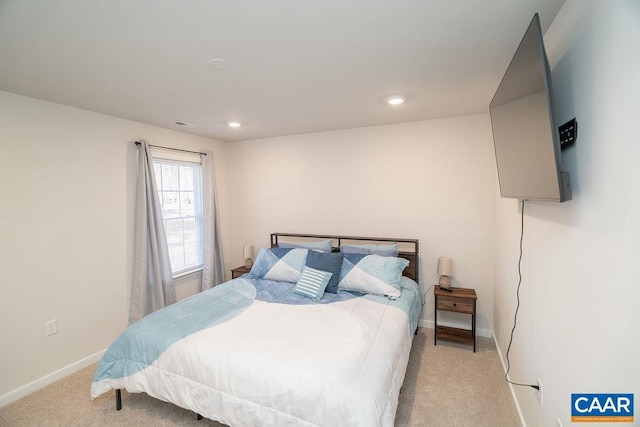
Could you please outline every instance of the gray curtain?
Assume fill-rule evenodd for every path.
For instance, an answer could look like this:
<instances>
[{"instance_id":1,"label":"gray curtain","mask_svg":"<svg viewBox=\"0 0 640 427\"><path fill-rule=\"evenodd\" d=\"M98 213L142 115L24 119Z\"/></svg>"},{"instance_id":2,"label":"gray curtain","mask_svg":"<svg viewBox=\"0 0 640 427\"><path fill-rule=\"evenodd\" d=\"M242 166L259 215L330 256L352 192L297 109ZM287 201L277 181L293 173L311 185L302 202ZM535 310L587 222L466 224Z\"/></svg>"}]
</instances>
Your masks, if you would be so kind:
<instances>
[{"instance_id":1,"label":"gray curtain","mask_svg":"<svg viewBox=\"0 0 640 427\"><path fill-rule=\"evenodd\" d=\"M203 234L203 268L201 290L203 291L221 283L224 281L224 267L218 209L215 180L215 174L213 170L214 158L211 152L205 154L201 154L201 160L203 180L203 209L204 215Z\"/></svg>"},{"instance_id":2,"label":"gray curtain","mask_svg":"<svg viewBox=\"0 0 640 427\"><path fill-rule=\"evenodd\" d=\"M155 178L153 161L148 143L140 140L138 159L138 169L136 211L136 230L134 274L129 317L129 325L148 314L171 304L176 301L167 243L162 217L161 206Z\"/></svg>"}]
</instances>

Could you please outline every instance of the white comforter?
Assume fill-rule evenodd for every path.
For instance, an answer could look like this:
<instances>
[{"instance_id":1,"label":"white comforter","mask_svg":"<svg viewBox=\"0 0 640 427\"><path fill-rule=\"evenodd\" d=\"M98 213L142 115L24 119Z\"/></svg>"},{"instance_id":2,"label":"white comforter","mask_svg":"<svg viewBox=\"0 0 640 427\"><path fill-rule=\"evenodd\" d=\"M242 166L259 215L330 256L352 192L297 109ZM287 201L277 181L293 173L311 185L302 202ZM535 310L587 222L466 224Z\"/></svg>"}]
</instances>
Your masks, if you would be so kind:
<instances>
[{"instance_id":1,"label":"white comforter","mask_svg":"<svg viewBox=\"0 0 640 427\"><path fill-rule=\"evenodd\" d=\"M393 426L400 388L403 381L420 307L419 287L412 281L403 277L403 295L396 301L370 295L359 296L345 292L329 294L319 303L290 293L293 284L242 278L231 281L146 317L131 327L110 347L97 370L91 391L92 399L112 389L123 388L131 392L143 392L231 426L265 425L282 426ZM168 331L169 338L159 337L161 331Z\"/></svg>"}]
</instances>

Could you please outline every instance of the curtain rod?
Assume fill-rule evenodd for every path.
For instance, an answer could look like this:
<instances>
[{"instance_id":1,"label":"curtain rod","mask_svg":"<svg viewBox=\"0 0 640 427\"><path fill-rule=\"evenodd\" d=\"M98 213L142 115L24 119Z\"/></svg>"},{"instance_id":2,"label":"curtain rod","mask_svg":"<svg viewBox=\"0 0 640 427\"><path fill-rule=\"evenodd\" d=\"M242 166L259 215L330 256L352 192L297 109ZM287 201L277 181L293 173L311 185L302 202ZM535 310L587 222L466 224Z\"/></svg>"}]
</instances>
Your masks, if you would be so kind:
<instances>
[{"instance_id":1,"label":"curtain rod","mask_svg":"<svg viewBox=\"0 0 640 427\"><path fill-rule=\"evenodd\" d=\"M181 149L169 147L160 146L149 144L150 147L160 148L163 149L176 151L203 155L207 156L208 154L206 153L195 151ZM141 141L135 141L135 145L139 146L141 145Z\"/></svg>"}]
</instances>

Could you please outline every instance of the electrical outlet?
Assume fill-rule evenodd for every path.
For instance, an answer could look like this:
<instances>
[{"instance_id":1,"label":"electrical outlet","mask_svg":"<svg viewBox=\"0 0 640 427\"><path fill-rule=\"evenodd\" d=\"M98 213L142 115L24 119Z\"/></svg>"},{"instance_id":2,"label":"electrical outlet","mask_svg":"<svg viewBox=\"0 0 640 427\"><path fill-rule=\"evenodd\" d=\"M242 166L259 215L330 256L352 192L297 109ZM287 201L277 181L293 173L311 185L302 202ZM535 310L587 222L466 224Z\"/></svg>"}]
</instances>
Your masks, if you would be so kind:
<instances>
[{"instance_id":1,"label":"electrical outlet","mask_svg":"<svg viewBox=\"0 0 640 427\"><path fill-rule=\"evenodd\" d=\"M52 335L57 333L57 322L56 318L51 320L45 322L45 335L48 336Z\"/></svg>"},{"instance_id":2,"label":"electrical outlet","mask_svg":"<svg viewBox=\"0 0 640 427\"><path fill-rule=\"evenodd\" d=\"M538 401L541 408L543 405L543 386L541 381L539 377L538 379L538 384L539 390L538 388L537 393Z\"/></svg>"}]
</instances>

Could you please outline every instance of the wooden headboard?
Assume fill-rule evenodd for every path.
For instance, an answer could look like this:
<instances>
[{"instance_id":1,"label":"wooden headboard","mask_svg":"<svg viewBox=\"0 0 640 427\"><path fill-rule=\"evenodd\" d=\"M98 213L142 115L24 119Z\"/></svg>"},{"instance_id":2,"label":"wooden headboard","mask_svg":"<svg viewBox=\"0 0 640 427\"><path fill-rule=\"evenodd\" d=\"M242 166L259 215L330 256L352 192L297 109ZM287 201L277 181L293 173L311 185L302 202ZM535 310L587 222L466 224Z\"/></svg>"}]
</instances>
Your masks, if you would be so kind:
<instances>
[{"instance_id":1,"label":"wooden headboard","mask_svg":"<svg viewBox=\"0 0 640 427\"><path fill-rule=\"evenodd\" d=\"M291 233L271 233L271 247L277 247L278 243L294 243L311 242L319 240L333 239L332 251L337 252L342 244L375 244L394 243L398 244L399 252L398 256L408 260L409 264L403 272L403 275L412 279L418 284L419 270L419 239L387 238L332 235L305 234Z\"/></svg>"}]
</instances>

